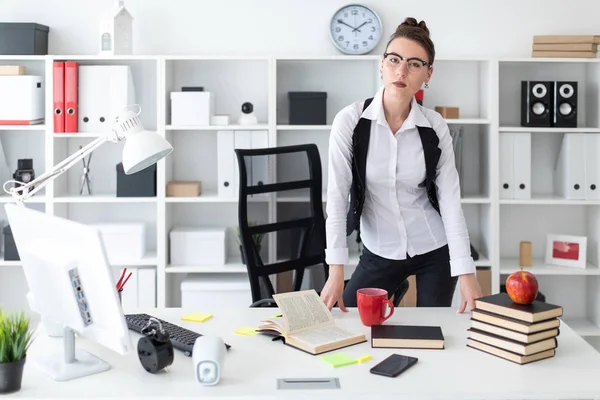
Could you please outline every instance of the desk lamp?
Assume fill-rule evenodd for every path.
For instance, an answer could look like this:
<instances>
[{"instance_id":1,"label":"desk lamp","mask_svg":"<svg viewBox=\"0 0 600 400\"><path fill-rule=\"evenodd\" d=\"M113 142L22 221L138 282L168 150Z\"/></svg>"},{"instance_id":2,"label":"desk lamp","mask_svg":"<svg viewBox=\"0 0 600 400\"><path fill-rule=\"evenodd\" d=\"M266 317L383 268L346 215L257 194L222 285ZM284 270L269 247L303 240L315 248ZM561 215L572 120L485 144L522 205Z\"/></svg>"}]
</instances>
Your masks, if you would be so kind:
<instances>
[{"instance_id":1,"label":"desk lamp","mask_svg":"<svg viewBox=\"0 0 600 400\"><path fill-rule=\"evenodd\" d=\"M172 146L163 138L155 132L145 131L139 117L141 110L139 105L125 107L123 114L119 115L111 131L106 134L101 135L96 139L40 176L29 182L25 183L14 180L6 181L3 186L4 191L13 196L17 203L22 205L24 201L33 195L96 149L108 141L117 143L126 138L122 156L122 162L125 174L130 175L152 165L173 151ZM6 184L13 184L12 188L7 188ZM137 112L132 111L136 106Z\"/></svg>"}]
</instances>

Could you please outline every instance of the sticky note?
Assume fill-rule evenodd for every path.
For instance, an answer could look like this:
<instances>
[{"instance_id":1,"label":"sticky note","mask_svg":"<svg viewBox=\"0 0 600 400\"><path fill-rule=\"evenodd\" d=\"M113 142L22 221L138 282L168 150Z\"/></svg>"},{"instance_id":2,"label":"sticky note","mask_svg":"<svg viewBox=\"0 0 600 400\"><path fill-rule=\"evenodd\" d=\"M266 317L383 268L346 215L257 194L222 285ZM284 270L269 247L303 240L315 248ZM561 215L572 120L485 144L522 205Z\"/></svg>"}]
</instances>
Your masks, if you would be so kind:
<instances>
[{"instance_id":1,"label":"sticky note","mask_svg":"<svg viewBox=\"0 0 600 400\"><path fill-rule=\"evenodd\" d=\"M234 331L234 333L241 335L248 336L253 336L257 334L256 329L256 328L244 326L240 328L239 328Z\"/></svg>"},{"instance_id":2,"label":"sticky note","mask_svg":"<svg viewBox=\"0 0 600 400\"><path fill-rule=\"evenodd\" d=\"M274 315L273 315L269 318L277 318L282 317L282 314L276 314Z\"/></svg>"},{"instance_id":3,"label":"sticky note","mask_svg":"<svg viewBox=\"0 0 600 400\"><path fill-rule=\"evenodd\" d=\"M349 365L357 363L357 360L349 356L344 353L335 353L333 354L325 355L321 357L322 360L328 363L335 368Z\"/></svg>"},{"instance_id":4,"label":"sticky note","mask_svg":"<svg viewBox=\"0 0 600 400\"><path fill-rule=\"evenodd\" d=\"M371 355L367 354L366 354L362 356L356 359L358 363L363 363L371 359Z\"/></svg>"},{"instance_id":5,"label":"sticky note","mask_svg":"<svg viewBox=\"0 0 600 400\"><path fill-rule=\"evenodd\" d=\"M214 316L211 314L206 314L194 312L192 312L184 316L180 319L187 321L196 322L204 322L208 320Z\"/></svg>"}]
</instances>

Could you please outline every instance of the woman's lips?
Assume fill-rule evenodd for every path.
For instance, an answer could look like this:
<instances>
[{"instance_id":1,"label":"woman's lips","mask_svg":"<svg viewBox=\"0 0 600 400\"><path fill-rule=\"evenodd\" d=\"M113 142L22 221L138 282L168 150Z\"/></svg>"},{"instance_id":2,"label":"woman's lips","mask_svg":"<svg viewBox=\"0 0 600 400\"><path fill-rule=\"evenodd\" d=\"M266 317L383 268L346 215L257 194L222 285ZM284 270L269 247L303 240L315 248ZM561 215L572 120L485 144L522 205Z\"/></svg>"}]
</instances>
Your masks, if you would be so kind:
<instances>
[{"instance_id":1,"label":"woman's lips","mask_svg":"<svg viewBox=\"0 0 600 400\"><path fill-rule=\"evenodd\" d=\"M408 86L404 83L399 81L397 81L393 83L396 87L400 88L404 88Z\"/></svg>"}]
</instances>

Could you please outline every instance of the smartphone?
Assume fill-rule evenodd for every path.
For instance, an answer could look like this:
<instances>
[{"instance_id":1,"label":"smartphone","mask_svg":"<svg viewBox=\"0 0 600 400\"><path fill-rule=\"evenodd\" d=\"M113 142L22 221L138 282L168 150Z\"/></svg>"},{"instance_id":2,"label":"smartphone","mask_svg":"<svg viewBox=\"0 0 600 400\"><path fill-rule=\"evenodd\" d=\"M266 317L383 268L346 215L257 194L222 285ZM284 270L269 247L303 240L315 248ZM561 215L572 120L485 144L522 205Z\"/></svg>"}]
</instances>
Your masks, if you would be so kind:
<instances>
[{"instance_id":1,"label":"smartphone","mask_svg":"<svg viewBox=\"0 0 600 400\"><path fill-rule=\"evenodd\" d=\"M395 377L399 375L417 363L418 358L414 357L397 354L392 354L381 362L370 369L371 373L389 377Z\"/></svg>"}]
</instances>

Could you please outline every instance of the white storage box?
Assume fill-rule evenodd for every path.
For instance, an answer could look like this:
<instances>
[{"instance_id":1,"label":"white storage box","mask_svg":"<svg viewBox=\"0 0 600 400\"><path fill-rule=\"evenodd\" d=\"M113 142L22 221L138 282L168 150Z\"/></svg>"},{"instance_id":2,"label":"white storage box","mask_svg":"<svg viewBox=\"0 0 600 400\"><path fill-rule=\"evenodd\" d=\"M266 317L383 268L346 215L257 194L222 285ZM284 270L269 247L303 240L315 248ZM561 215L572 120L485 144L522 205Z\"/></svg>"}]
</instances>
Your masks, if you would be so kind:
<instances>
[{"instance_id":1,"label":"white storage box","mask_svg":"<svg viewBox=\"0 0 600 400\"><path fill-rule=\"evenodd\" d=\"M211 119L214 114L214 94L209 92L191 91L186 92L171 92L171 125L176 126L205 126L211 124Z\"/></svg>"},{"instance_id":2,"label":"white storage box","mask_svg":"<svg viewBox=\"0 0 600 400\"><path fill-rule=\"evenodd\" d=\"M17 125L37 124L42 122L44 118L44 101L45 87L43 83L43 77L30 75L15 75L13 76L0 76L0 125L6 124Z\"/></svg>"},{"instance_id":3,"label":"white storage box","mask_svg":"<svg viewBox=\"0 0 600 400\"><path fill-rule=\"evenodd\" d=\"M243 274L197 274L190 275L181 282L181 291L182 295L181 302L182 308L203 312L206 310L211 311L226 308L248 308L252 303L252 299L249 280L247 275Z\"/></svg>"},{"instance_id":4,"label":"white storage box","mask_svg":"<svg viewBox=\"0 0 600 400\"><path fill-rule=\"evenodd\" d=\"M171 264L181 266L224 265L226 262L226 228L184 227L174 227L170 233L170 260Z\"/></svg>"},{"instance_id":5,"label":"white storage box","mask_svg":"<svg viewBox=\"0 0 600 400\"><path fill-rule=\"evenodd\" d=\"M90 225L100 230L101 235L108 258L111 264L138 262L144 257L146 252L145 243L145 227L144 223L99 223Z\"/></svg>"}]
</instances>

